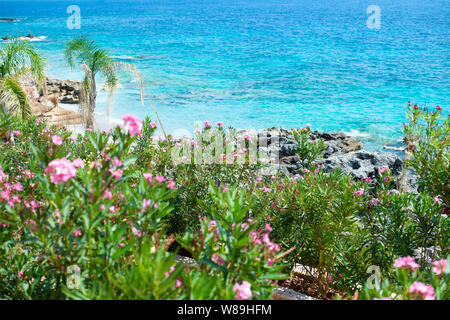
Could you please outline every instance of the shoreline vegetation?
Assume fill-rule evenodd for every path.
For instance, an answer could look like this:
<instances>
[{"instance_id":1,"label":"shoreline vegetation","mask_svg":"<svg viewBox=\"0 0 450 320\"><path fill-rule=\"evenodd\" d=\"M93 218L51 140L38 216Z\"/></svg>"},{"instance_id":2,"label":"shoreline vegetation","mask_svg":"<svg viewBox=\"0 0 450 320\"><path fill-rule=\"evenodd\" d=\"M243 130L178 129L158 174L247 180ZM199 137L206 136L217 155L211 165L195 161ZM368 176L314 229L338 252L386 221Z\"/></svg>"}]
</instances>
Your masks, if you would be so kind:
<instances>
[{"instance_id":1,"label":"shoreline vegetation","mask_svg":"<svg viewBox=\"0 0 450 320\"><path fill-rule=\"evenodd\" d=\"M405 146L403 159L393 154L366 151L361 141L344 134L313 131L309 125L289 130L270 128L260 131L225 129L225 123L205 121L203 127L195 129L195 138L153 137L159 125L148 118L142 120L130 114L123 115L123 124L108 131L95 129L96 75L102 72L107 78L107 88L112 94L117 87L119 71L131 73L138 80L144 105L144 90L140 73L133 65L117 62L94 42L84 38L75 38L67 44L65 54L70 67L81 66L83 82L45 78L43 59L28 42L13 41L1 47L0 64L0 138L0 262L0 299L238 299L281 299L274 292L290 288L319 299L433 300L450 298L449 146L450 142L450 122L438 105L432 110L409 103L406 109L409 120L404 126ZM79 122L85 125L86 131L75 135L65 127ZM63 109L62 103L78 105L81 113ZM180 255L193 263L178 263ZM372 267L378 270L374 286Z\"/></svg>"}]
</instances>

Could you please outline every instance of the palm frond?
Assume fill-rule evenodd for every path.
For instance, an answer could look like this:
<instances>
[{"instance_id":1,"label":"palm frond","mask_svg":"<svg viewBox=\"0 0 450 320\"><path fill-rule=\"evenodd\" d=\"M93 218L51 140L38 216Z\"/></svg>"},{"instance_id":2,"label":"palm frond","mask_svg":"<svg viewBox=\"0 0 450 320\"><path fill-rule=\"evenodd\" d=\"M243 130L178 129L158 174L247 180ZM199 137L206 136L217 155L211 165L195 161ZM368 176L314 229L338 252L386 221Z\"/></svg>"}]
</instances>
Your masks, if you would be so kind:
<instances>
[{"instance_id":1,"label":"palm frond","mask_svg":"<svg viewBox=\"0 0 450 320\"><path fill-rule=\"evenodd\" d=\"M18 117L22 119L29 119L32 113L30 102L26 93L22 88L19 82L15 78L9 77L5 77L0 82L0 102L4 107L4 112L9 112L14 114Z\"/></svg>"},{"instance_id":2,"label":"palm frond","mask_svg":"<svg viewBox=\"0 0 450 320\"><path fill-rule=\"evenodd\" d=\"M18 73L22 73L25 71L29 71L33 77L39 81L44 78L44 72L45 60L40 54L29 42L15 40L5 44L0 50L1 54L0 67L0 77L14 76Z\"/></svg>"},{"instance_id":3,"label":"palm frond","mask_svg":"<svg viewBox=\"0 0 450 320\"><path fill-rule=\"evenodd\" d=\"M93 70L92 66L94 57L92 53L99 49L95 42L86 38L81 36L76 38L72 40L66 45L64 53L66 59L69 65L73 69L79 64L84 64L88 65Z\"/></svg>"},{"instance_id":4,"label":"palm frond","mask_svg":"<svg viewBox=\"0 0 450 320\"><path fill-rule=\"evenodd\" d=\"M140 88L141 104L144 105L144 83L142 75L140 71L137 67L132 64L116 61L115 63L114 61L115 68L119 71L125 72L126 73L132 76L133 80L137 81L139 85Z\"/></svg>"}]
</instances>

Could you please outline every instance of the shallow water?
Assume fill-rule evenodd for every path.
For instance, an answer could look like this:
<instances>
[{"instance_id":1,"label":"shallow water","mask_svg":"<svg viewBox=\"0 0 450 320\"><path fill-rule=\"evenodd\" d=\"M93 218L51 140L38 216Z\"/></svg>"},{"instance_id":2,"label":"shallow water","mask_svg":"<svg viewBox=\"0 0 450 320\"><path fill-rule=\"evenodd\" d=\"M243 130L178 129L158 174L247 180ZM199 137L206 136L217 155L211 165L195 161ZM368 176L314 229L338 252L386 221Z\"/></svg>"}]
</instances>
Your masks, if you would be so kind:
<instances>
[{"instance_id":1,"label":"shallow water","mask_svg":"<svg viewBox=\"0 0 450 320\"><path fill-rule=\"evenodd\" d=\"M437 103L448 113L450 98L449 72L450 68L450 2L445 0L425 1L414 0L376 1L381 10L381 30L371 30L366 26L367 8L373 1L342 0L338 1L308 0L282 1L226 0L168 1L76 1L81 9L81 30L67 29L67 7L75 3L63 1L0 1L0 16L19 18L15 23L0 22L0 36L16 37L30 33L47 38L34 42L48 60L48 74L54 77L79 80L82 73L78 70L70 70L64 61L63 46L73 36L82 34L93 38L121 61L133 63L140 68L165 126L169 132L192 131L195 121L221 121L237 128L300 127L310 123L314 129L345 132L361 138L368 149L378 149L383 145L397 145L402 136L401 131L407 100L434 108ZM142 108L136 83L125 77L116 96L113 117L117 120L124 113L155 116L148 102ZM99 121L105 122L106 94L100 92L97 110Z\"/></svg>"}]
</instances>

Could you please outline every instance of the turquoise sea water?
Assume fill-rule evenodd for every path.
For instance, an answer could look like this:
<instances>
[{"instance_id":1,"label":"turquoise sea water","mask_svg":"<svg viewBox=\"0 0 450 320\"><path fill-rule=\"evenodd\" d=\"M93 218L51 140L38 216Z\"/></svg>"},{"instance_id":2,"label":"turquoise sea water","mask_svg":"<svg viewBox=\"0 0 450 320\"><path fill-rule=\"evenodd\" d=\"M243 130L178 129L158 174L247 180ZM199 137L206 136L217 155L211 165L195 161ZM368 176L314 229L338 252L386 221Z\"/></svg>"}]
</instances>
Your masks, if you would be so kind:
<instances>
[{"instance_id":1,"label":"turquoise sea water","mask_svg":"<svg viewBox=\"0 0 450 320\"><path fill-rule=\"evenodd\" d=\"M368 148L376 149L385 144L396 145L400 138L407 100L433 108L438 104L448 113L450 101L450 19L450 1L446 0L374 0L368 1L346 0L325 1L319 0L267 0L97 1L0 1L0 17L19 18L15 23L0 23L0 35L16 36L30 33L48 38L34 43L44 54L49 64L47 70L51 77L81 80L81 71L68 69L63 57L63 45L73 36L81 34L94 39L120 60L136 64L142 72L164 124L171 133L177 129L193 130L194 121L222 121L237 128L298 127L310 123L314 129L345 132L361 137ZM116 96L113 118L119 119L125 113L155 117L148 102L145 107L140 106L139 91L130 79L125 79ZM77 4L81 10L81 30L67 29L67 6ZM377 30L367 28L367 7L374 4L381 8L381 28ZM106 94L101 92L98 107L99 118L104 117L106 110Z\"/></svg>"}]
</instances>

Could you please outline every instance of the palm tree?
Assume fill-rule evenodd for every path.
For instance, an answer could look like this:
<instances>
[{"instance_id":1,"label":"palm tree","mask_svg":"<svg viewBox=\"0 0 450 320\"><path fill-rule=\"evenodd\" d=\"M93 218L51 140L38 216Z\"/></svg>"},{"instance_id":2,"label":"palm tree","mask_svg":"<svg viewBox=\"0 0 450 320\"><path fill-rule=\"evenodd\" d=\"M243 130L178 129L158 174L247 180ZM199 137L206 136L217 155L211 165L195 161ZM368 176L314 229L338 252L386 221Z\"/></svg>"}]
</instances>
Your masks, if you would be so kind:
<instances>
[{"instance_id":1,"label":"palm tree","mask_svg":"<svg viewBox=\"0 0 450 320\"><path fill-rule=\"evenodd\" d=\"M3 108L3 111L12 113L22 119L30 118L31 114L31 107L29 99L24 89L20 83L18 78L27 78L38 82L40 87L44 79L44 59L30 43L26 41L13 40L0 47L0 104Z\"/></svg>"},{"instance_id":2,"label":"palm tree","mask_svg":"<svg viewBox=\"0 0 450 320\"><path fill-rule=\"evenodd\" d=\"M115 61L107 51L102 49L93 41L83 37L79 37L70 41L67 45L65 51L65 56L69 66L73 69L77 65L81 65L81 68L84 73L83 84L81 90L80 108L86 119L86 128L94 128L94 111L96 107L96 99L97 95L96 82L96 78L97 74L101 74L105 79L105 89L110 91L107 110L108 118L109 119L114 91L118 85L118 75L121 70L132 75L138 82L140 86L142 104L144 103L143 82L141 74L135 66L126 63Z\"/></svg>"}]
</instances>

